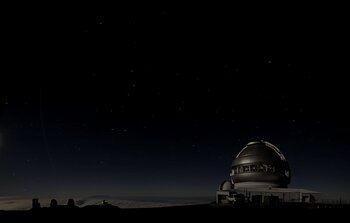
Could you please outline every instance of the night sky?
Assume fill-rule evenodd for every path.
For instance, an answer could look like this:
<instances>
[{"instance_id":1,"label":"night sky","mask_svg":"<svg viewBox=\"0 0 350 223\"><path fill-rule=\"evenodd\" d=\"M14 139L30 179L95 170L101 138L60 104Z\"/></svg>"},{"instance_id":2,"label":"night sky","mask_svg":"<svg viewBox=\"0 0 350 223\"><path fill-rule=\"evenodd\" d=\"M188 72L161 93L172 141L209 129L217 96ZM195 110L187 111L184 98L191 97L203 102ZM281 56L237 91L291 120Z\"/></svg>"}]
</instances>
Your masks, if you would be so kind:
<instances>
[{"instance_id":1,"label":"night sky","mask_svg":"<svg viewBox=\"0 0 350 223\"><path fill-rule=\"evenodd\" d=\"M349 154L349 85L346 79L349 72L345 16L341 13L330 14L313 8L295 11L275 10L259 12L237 8L205 9L140 8L115 6L114 10L81 10L65 12L52 12L48 10L39 14L17 12L3 19L2 64L0 79L0 196L84 196L97 195L153 197L208 197L213 199L218 186L223 180L228 179L233 158L248 142L260 139L268 141L280 148L290 164L292 175L291 187L302 188L319 191L334 199L350 199Z\"/></svg>"}]
</instances>

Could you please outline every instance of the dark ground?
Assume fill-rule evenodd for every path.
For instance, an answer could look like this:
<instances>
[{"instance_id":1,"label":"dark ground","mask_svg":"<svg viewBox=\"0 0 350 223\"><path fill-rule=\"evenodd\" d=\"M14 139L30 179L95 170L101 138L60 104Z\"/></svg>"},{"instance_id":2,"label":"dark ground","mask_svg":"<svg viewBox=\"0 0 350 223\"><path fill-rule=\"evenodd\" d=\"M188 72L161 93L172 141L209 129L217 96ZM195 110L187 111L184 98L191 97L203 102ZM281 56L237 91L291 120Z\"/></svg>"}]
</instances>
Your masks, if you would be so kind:
<instances>
[{"instance_id":1,"label":"dark ground","mask_svg":"<svg viewBox=\"0 0 350 223\"><path fill-rule=\"evenodd\" d=\"M260 207L237 207L221 205L202 204L204 205L197 205L157 208L129 209L121 209L117 207L110 207L92 206L81 208L65 208L65 207L53 209L47 208L42 208L37 210L19 211L0 211L0 221L3 222L42 222L55 222L90 221L109 221L113 222L124 221L137 221L160 220L173 221L204 220L236 219L255 220L264 220L272 221L276 220L281 221L280 217L290 221L298 221L302 219L310 220L314 220L318 219L322 220L327 219L341 218L346 215L350 207L349 205L336 206L334 205L327 205L317 206L287 205L283 207L274 208Z\"/></svg>"}]
</instances>

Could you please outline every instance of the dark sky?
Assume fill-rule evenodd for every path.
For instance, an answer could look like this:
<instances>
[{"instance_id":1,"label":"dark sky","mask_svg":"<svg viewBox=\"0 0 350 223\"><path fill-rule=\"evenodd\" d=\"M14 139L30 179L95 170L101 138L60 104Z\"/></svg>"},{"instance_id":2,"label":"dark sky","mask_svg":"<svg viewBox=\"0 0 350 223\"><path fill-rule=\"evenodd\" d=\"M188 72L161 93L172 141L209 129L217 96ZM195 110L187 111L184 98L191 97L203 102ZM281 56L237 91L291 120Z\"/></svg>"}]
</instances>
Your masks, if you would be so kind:
<instances>
[{"instance_id":1,"label":"dark sky","mask_svg":"<svg viewBox=\"0 0 350 223\"><path fill-rule=\"evenodd\" d=\"M63 12L25 13L17 12L5 18L3 29L4 33L0 87L0 196L18 195L23 196L81 196L101 194L131 196L203 196L214 197L217 187L224 179L228 179L232 160L245 144L256 139L266 140L281 148L290 164L292 173L292 187L311 189L330 194L337 200L340 196L350 200L349 154L348 139L350 135L348 99L349 87L346 75L349 74L346 30L344 14L315 9L255 11L237 8L205 9L137 8L116 6L114 10L82 10Z\"/></svg>"}]
</instances>

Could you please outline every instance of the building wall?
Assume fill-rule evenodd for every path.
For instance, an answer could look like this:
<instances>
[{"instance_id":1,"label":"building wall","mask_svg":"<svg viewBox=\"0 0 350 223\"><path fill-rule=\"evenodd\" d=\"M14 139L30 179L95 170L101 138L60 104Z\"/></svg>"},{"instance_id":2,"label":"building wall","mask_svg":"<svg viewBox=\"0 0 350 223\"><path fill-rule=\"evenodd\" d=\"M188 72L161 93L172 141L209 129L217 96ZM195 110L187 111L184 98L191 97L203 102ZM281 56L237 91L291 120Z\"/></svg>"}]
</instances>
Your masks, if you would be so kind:
<instances>
[{"instance_id":1,"label":"building wall","mask_svg":"<svg viewBox=\"0 0 350 223\"><path fill-rule=\"evenodd\" d=\"M317 194L313 193L303 193L298 191L286 192L272 191L266 192L268 191L251 191L246 189L244 190L232 190L231 193L239 194L243 194L245 196L245 200L251 202L260 202L260 199L262 203L272 197L276 198L279 202L287 202L308 203L312 203L317 202L318 196ZM232 194L230 198L230 192L228 191L217 191L217 203L231 203L232 199Z\"/></svg>"}]
</instances>

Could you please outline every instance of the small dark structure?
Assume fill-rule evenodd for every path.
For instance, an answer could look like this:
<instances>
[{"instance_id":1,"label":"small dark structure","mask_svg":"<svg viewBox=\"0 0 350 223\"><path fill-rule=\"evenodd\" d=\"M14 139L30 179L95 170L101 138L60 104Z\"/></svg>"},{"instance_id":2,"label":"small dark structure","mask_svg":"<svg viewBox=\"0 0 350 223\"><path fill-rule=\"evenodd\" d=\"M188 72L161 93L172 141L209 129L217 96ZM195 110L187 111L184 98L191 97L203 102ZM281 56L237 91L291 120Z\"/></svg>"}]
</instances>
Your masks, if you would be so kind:
<instances>
[{"instance_id":1,"label":"small dark structure","mask_svg":"<svg viewBox=\"0 0 350 223\"><path fill-rule=\"evenodd\" d=\"M272 196L265 196L264 199L264 204L269 207L278 207L279 202L279 198L280 197L276 196L270 195Z\"/></svg>"},{"instance_id":2,"label":"small dark structure","mask_svg":"<svg viewBox=\"0 0 350 223\"><path fill-rule=\"evenodd\" d=\"M253 205L257 206L261 206L262 204L263 199L262 195L253 195L252 197L252 201Z\"/></svg>"},{"instance_id":3,"label":"small dark structure","mask_svg":"<svg viewBox=\"0 0 350 223\"><path fill-rule=\"evenodd\" d=\"M39 199L38 198L34 198L33 200L32 198L32 209L39 209L41 206L39 202Z\"/></svg>"},{"instance_id":4,"label":"small dark structure","mask_svg":"<svg viewBox=\"0 0 350 223\"><path fill-rule=\"evenodd\" d=\"M69 208L73 208L77 207L75 204L75 203L74 199L69 199L67 203L67 207Z\"/></svg>"},{"instance_id":5,"label":"small dark structure","mask_svg":"<svg viewBox=\"0 0 350 223\"><path fill-rule=\"evenodd\" d=\"M57 208L58 207L58 203L56 199L52 199L50 203L50 208Z\"/></svg>"}]
</instances>

